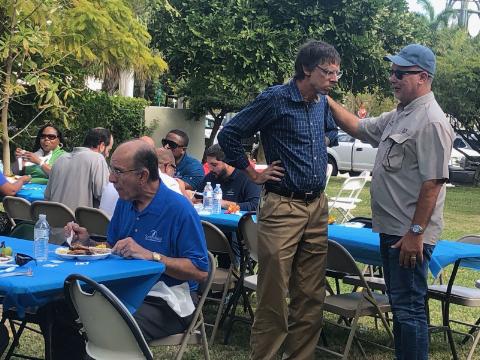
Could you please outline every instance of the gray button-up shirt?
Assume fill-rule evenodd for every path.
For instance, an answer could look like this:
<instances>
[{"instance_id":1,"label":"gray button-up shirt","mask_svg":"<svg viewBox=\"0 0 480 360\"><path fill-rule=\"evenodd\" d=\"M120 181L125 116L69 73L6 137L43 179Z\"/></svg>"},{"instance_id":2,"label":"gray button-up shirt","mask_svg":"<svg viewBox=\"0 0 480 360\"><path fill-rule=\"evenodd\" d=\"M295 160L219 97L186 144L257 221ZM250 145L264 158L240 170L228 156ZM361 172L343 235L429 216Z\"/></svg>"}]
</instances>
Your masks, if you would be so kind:
<instances>
[{"instance_id":1,"label":"gray button-up shirt","mask_svg":"<svg viewBox=\"0 0 480 360\"><path fill-rule=\"evenodd\" d=\"M372 201L373 227L374 231L393 235L402 236L407 233L412 222L422 184L426 181L437 179L448 179L449 174L448 167L451 152L454 133L444 113L436 101L433 93L431 92L416 99L404 107L399 106L396 110L383 114L378 117L361 120L359 130L358 137L378 148L376 159L372 175L371 194ZM423 237L424 244L434 244L440 235L443 227L443 210L446 191L445 184L438 195L436 205Z\"/></svg>"}]
</instances>

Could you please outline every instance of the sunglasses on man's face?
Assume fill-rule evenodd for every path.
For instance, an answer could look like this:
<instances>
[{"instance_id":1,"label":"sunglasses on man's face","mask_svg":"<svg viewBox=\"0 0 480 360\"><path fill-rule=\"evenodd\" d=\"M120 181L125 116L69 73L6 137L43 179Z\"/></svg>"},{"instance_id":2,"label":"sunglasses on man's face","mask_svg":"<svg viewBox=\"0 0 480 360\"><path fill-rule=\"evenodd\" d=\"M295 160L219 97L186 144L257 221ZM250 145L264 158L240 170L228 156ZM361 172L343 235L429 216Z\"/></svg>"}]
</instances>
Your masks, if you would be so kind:
<instances>
[{"instance_id":1,"label":"sunglasses on man's face","mask_svg":"<svg viewBox=\"0 0 480 360\"><path fill-rule=\"evenodd\" d=\"M54 140L59 136L52 134L42 134L41 133L40 138L44 140L46 139L50 140Z\"/></svg>"},{"instance_id":2,"label":"sunglasses on man's face","mask_svg":"<svg viewBox=\"0 0 480 360\"><path fill-rule=\"evenodd\" d=\"M15 263L20 266L22 266L30 262L31 261L35 261L35 264L38 264L37 263L36 259L29 255L20 253L16 253L15 256Z\"/></svg>"},{"instance_id":3,"label":"sunglasses on man's face","mask_svg":"<svg viewBox=\"0 0 480 360\"><path fill-rule=\"evenodd\" d=\"M402 80L404 75L415 74L417 74L425 72L424 70L395 70L391 69L390 72L390 76L395 75L395 76L398 80Z\"/></svg>"},{"instance_id":4,"label":"sunglasses on man's face","mask_svg":"<svg viewBox=\"0 0 480 360\"><path fill-rule=\"evenodd\" d=\"M161 142L163 147L167 146L167 144L170 149L176 149L178 147L184 147L171 140L166 139L162 139Z\"/></svg>"}]
</instances>

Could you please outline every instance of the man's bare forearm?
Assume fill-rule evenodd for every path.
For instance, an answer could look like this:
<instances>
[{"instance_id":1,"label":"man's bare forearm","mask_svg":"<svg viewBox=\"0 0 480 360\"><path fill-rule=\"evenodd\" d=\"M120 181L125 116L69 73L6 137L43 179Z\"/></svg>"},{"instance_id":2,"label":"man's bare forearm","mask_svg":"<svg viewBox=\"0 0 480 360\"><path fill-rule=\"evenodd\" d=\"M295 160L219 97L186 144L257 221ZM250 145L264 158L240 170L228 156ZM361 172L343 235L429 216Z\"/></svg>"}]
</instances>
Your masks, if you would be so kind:
<instances>
[{"instance_id":1,"label":"man's bare forearm","mask_svg":"<svg viewBox=\"0 0 480 360\"><path fill-rule=\"evenodd\" d=\"M173 278L180 280L194 280L202 282L206 280L208 273L200 270L192 263L190 259L184 258L172 258L161 255L161 259L160 261L164 263L166 267L165 274Z\"/></svg>"},{"instance_id":2,"label":"man's bare forearm","mask_svg":"<svg viewBox=\"0 0 480 360\"><path fill-rule=\"evenodd\" d=\"M360 121L355 115L351 113L342 106L336 102L329 96L327 96L328 104L332 113L332 115L337 125L343 130L352 136L357 137L358 130Z\"/></svg>"},{"instance_id":3,"label":"man's bare forearm","mask_svg":"<svg viewBox=\"0 0 480 360\"><path fill-rule=\"evenodd\" d=\"M437 202L438 195L444 183L444 179L437 179L435 180L431 180L425 181L422 185L418 199L416 208L412 222L412 224L417 224L425 228L428 224Z\"/></svg>"}]
</instances>

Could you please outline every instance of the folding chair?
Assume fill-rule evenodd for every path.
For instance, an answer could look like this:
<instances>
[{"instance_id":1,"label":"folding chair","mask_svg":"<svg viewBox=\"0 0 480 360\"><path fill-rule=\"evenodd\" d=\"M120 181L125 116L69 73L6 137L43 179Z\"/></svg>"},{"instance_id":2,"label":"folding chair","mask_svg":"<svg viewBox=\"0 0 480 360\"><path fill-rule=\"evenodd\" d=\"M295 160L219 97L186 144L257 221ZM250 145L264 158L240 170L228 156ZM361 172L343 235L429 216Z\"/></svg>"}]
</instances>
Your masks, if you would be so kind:
<instances>
[{"instance_id":1,"label":"folding chair","mask_svg":"<svg viewBox=\"0 0 480 360\"><path fill-rule=\"evenodd\" d=\"M50 227L50 243L57 244L63 244L65 240L63 227L69 222L76 221L73 211L65 205L61 203L50 201L43 201L34 201L31 205L31 215L33 220L36 221L40 214L45 214Z\"/></svg>"},{"instance_id":2,"label":"folding chair","mask_svg":"<svg viewBox=\"0 0 480 360\"><path fill-rule=\"evenodd\" d=\"M76 208L75 213L75 217L77 222L80 226L84 227L88 230L89 234L103 238L106 240L110 218L106 213L101 210L96 208L86 207L81 206Z\"/></svg>"},{"instance_id":3,"label":"folding chair","mask_svg":"<svg viewBox=\"0 0 480 360\"><path fill-rule=\"evenodd\" d=\"M356 335L359 319L365 316L374 316L380 318L386 330L392 344L393 344L393 334L385 319L384 314L390 311L390 306L387 295L373 293L364 278L354 259L346 249L335 241L328 240L327 269L337 272L359 276L362 281L361 285L363 290L359 292L345 293L326 296L324 306L324 311L339 315L345 324L344 326L335 322L330 323L350 330L347 342L343 353L336 352L325 347L317 346L320 349L343 359L348 359L353 340L356 340L363 355L365 355ZM391 349L380 344L374 343L384 348ZM372 342L365 339L360 339L367 342Z\"/></svg>"},{"instance_id":4,"label":"folding chair","mask_svg":"<svg viewBox=\"0 0 480 360\"><path fill-rule=\"evenodd\" d=\"M366 184L369 173L367 172L362 172L361 176L347 178L342 185L342 186L337 195L337 196L331 198L329 202L329 209L336 209L342 217L342 223L349 220L353 217L351 210L355 209L357 205L361 200L358 198L365 184Z\"/></svg>"},{"instance_id":5,"label":"folding chair","mask_svg":"<svg viewBox=\"0 0 480 360\"><path fill-rule=\"evenodd\" d=\"M326 190L331 176L333 171L333 165L329 163L327 165L326 173L326 177L325 190Z\"/></svg>"},{"instance_id":6,"label":"folding chair","mask_svg":"<svg viewBox=\"0 0 480 360\"><path fill-rule=\"evenodd\" d=\"M207 297L207 300L219 303L214 324L204 324L207 326L211 326L213 327L209 343L210 347L213 345L223 312L224 307L227 296L229 290L233 289L235 281L238 280L238 275L235 271L235 256L228 240L223 232L214 225L206 221L202 221L202 225L206 240L208 250L215 255L220 254L224 254L228 255L230 262L230 266L228 269L222 268L217 268L211 289L212 293L217 292L221 292L221 298Z\"/></svg>"},{"instance_id":7,"label":"folding chair","mask_svg":"<svg viewBox=\"0 0 480 360\"><path fill-rule=\"evenodd\" d=\"M459 359L456 351L452 333L454 332L467 335L462 342L464 344L471 338L473 342L466 360L473 359L475 349L480 339L480 318L473 324L468 323L456 320L450 319L450 305L452 304L469 307L480 307L480 289L455 285L454 284L458 269L463 261L460 259L455 262L452 272L447 285L443 284L437 284L429 285L428 290L428 299L432 299L440 301L442 305L442 326L432 326L429 332L446 332L452 354L453 359ZM480 245L480 236L476 235L469 235L456 240L460 242ZM468 334L461 332L452 330L450 326L451 322L463 325L470 328ZM469 259L469 261L480 261ZM476 336L473 335L477 332Z\"/></svg>"},{"instance_id":8,"label":"folding chair","mask_svg":"<svg viewBox=\"0 0 480 360\"><path fill-rule=\"evenodd\" d=\"M254 273L254 267L250 265L252 262L257 263L258 261L257 225L253 218L256 212L248 212L243 215L239 221L238 230L238 239L240 247L242 251L240 269L240 276L230 302L227 307L226 314L229 319L225 332L224 343L227 345L234 322L239 321L245 322L249 324L253 323L254 313L250 304L249 297L252 292L256 291L257 287L257 274ZM236 316L236 309L241 296L244 304L244 309L249 312L250 319L238 316ZM247 269L250 269L250 274L247 275Z\"/></svg>"},{"instance_id":9,"label":"folding chair","mask_svg":"<svg viewBox=\"0 0 480 360\"><path fill-rule=\"evenodd\" d=\"M153 360L153 356L134 318L123 304L107 287L79 274L72 274L67 277L64 283L64 292L66 301L72 307L72 311L78 315L78 321L83 325L83 330L87 337L86 348L87 354L95 359L107 360L112 359L119 360L142 359ZM85 283L91 291L84 291L79 282Z\"/></svg>"},{"instance_id":10,"label":"folding chair","mask_svg":"<svg viewBox=\"0 0 480 360\"><path fill-rule=\"evenodd\" d=\"M40 200L41 201L34 201L31 205L31 216L34 221L38 220L40 214L46 214L47 220L51 228L52 227L63 228L67 223L72 221L76 221L75 216L72 210L64 204L56 202Z\"/></svg>"},{"instance_id":11,"label":"folding chair","mask_svg":"<svg viewBox=\"0 0 480 360\"><path fill-rule=\"evenodd\" d=\"M191 322L187 330L183 333L173 335L150 342L150 346L161 346L180 345L179 351L177 353L175 359L178 360L182 359L183 355L188 344L203 344L204 358L208 360L210 359L204 320L202 312L207 295L211 288L216 270L215 259L213 255L209 252L210 271L207 280L202 284L200 284L199 290L202 294L198 303Z\"/></svg>"},{"instance_id":12,"label":"folding chair","mask_svg":"<svg viewBox=\"0 0 480 360\"><path fill-rule=\"evenodd\" d=\"M23 198L12 196L5 196L3 199L3 205L6 212L13 226L17 226L17 222L26 221L32 221L31 212L30 213L31 203Z\"/></svg>"}]
</instances>

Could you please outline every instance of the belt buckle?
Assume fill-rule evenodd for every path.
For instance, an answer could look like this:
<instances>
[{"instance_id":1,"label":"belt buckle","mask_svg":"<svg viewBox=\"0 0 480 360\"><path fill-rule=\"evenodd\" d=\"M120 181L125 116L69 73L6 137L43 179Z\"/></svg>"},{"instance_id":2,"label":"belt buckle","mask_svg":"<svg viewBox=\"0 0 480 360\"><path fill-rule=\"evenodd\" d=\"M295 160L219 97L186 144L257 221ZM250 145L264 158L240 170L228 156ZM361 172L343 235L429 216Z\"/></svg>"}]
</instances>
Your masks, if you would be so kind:
<instances>
[{"instance_id":1,"label":"belt buckle","mask_svg":"<svg viewBox=\"0 0 480 360\"><path fill-rule=\"evenodd\" d=\"M309 192L305 192L304 195L304 199L305 201L309 201L313 199L308 197L313 197L314 192L312 191Z\"/></svg>"}]
</instances>

